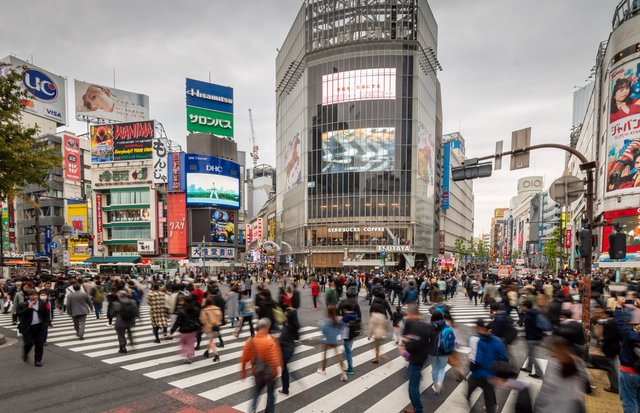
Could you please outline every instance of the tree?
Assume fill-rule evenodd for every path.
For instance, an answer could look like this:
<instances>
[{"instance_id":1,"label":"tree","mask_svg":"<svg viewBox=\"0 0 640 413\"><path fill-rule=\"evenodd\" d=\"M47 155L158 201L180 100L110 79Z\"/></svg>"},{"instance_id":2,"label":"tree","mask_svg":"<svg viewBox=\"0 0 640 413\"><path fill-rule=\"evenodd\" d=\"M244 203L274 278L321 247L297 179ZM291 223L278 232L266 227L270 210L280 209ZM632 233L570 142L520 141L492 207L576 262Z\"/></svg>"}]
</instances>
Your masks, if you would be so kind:
<instances>
[{"instance_id":1,"label":"tree","mask_svg":"<svg viewBox=\"0 0 640 413\"><path fill-rule=\"evenodd\" d=\"M45 186L51 168L61 166L61 159L56 150L38 142L36 138L37 128L28 128L23 126L21 122L23 105L22 100L28 97L28 92L22 88L22 71L10 69L2 71L6 75L0 75L0 199L9 199L13 197L15 190L29 184Z\"/></svg>"},{"instance_id":2,"label":"tree","mask_svg":"<svg viewBox=\"0 0 640 413\"><path fill-rule=\"evenodd\" d=\"M465 246L466 241L465 240L461 238L457 238L454 244L455 250L457 255L460 257L461 262L468 253L468 250L466 244Z\"/></svg>"},{"instance_id":3,"label":"tree","mask_svg":"<svg viewBox=\"0 0 640 413\"><path fill-rule=\"evenodd\" d=\"M547 263L550 270L554 274L557 270L557 260L559 257L562 261L564 259L563 232L560 227L556 227L553 231L550 239L544 242L543 247L542 253L547 259Z\"/></svg>"}]
</instances>

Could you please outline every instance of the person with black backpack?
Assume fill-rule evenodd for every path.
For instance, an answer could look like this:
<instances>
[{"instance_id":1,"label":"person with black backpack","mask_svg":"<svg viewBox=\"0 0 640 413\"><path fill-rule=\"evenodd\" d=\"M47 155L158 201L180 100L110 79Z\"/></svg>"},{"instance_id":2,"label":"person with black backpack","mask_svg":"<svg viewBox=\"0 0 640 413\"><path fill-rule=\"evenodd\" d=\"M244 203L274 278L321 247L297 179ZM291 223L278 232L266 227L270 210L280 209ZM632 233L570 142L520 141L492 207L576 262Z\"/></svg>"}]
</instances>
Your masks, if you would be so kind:
<instances>
[{"instance_id":1,"label":"person with black backpack","mask_svg":"<svg viewBox=\"0 0 640 413\"><path fill-rule=\"evenodd\" d=\"M342 318L342 320L345 325L342 332L343 346L347 363L347 369L344 374L351 375L355 374L353 368L353 360L352 351L354 338L361 334L361 322L362 316L360 307L357 301L357 288L352 286L347 290L346 299L341 300L338 306L338 313Z\"/></svg>"},{"instance_id":2,"label":"person with black backpack","mask_svg":"<svg viewBox=\"0 0 640 413\"><path fill-rule=\"evenodd\" d=\"M411 406L404 409L404 413L423 413L423 405L421 400L420 383L422 376L422 369L429 356L429 350L433 334L431 325L426 323L422 318L416 305L410 305L407 310L407 315L405 319L402 344L399 349L401 354L408 362L408 371L409 381L408 390Z\"/></svg>"},{"instance_id":3,"label":"person with black backpack","mask_svg":"<svg viewBox=\"0 0 640 413\"><path fill-rule=\"evenodd\" d=\"M432 373L433 389L436 395L440 394L442 390L449 355L452 354L455 348L456 338L453 329L447 325L441 312L435 312L431 317L431 322L433 334L429 358L432 369Z\"/></svg>"},{"instance_id":4,"label":"person with black backpack","mask_svg":"<svg viewBox=\"0 0 640 413\"><path fill-rule=\"evenodd\" d=\"M138 309L136 304L133 300L129 298L127 292L123 290L117 292L117 296L118 300L113 302L113 314L116 319L115 328L117 334L119 345L119 353L127 353L127 341L124 334L126 333L129 339L129 344L133 347L133 342L131 329L135 324L135 320L138 313Z\"/></svg>"}]
</instances>

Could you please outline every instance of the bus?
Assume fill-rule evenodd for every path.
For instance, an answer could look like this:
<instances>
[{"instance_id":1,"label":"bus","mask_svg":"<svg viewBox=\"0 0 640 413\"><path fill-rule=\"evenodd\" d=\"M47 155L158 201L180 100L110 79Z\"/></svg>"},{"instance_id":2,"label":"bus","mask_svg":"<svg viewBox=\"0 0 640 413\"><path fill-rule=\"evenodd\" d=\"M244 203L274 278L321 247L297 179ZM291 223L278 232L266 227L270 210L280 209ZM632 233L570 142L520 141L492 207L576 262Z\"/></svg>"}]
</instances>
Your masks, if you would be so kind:
<instances>
[{"instance_id":1,"label":"bus","mask_svg":"<svg viewBox=\"0 0 640 413\"><path fill-rule=\"evenodd\" d=\"M118 263L107 263L105 264L98 264L97 266L98 274L106 276L113 275L124 276L126 275L130 277L141 276L145 277L152 274L151 264Z\"/></svg>"}]
</instances>

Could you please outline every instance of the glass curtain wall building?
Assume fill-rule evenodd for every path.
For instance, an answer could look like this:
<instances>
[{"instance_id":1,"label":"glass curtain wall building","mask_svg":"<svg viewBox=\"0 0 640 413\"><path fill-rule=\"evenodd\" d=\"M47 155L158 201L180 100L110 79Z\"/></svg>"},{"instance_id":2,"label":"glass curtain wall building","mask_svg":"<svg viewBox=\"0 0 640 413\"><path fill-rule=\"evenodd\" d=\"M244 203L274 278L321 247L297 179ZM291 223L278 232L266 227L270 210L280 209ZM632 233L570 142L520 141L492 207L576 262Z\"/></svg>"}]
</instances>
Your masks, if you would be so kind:
<instances>
[{"instance_id":1,"label":"glass curtain wall building","mask_svg":"<svg viewBox=\"0 0 640 413\"><path fill-rule=\"evenodd\" d=\"M437 77L437 26L426 0L351 0L347 1L307 0L303 4L276 60L277 150L277 212L282 240L292 246L292 266L315 268L337 268L345 266L363 269L382 266L382 249L386 252L384 266L413 267L430 266L434 251L433 235L437 225L436 196L436 152L441 134Z\"/></svg>"}]
</instances>

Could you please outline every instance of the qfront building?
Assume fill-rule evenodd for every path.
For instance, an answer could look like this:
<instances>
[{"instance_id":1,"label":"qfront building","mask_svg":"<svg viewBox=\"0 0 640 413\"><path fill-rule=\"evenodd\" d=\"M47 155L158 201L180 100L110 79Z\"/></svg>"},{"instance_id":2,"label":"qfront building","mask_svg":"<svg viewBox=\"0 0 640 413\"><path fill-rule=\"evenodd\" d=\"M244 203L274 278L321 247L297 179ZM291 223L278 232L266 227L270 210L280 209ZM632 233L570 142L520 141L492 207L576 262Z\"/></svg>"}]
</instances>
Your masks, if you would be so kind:
<instances>
[{"instance_id":1,"label":"qfront building","mask_svg":"<svg viewBox=\"0 0 640 413\"><path fill-rule=\"evenodd\" d=\"M276 208L280 237L292 250L290 265L299 268L339 268L344 266L364 270L379 267L430 267L438 246L433 234L439 230L438 212L434 206L440 201L435 189L439 185L435 153L441 142L440 100L437 73L440 68L437 58L437 25L426 0L375 0L363 1L307 0L303 4L278 54L276 61L276 121L277 129Z\"/></svg>"}]
</instances>

